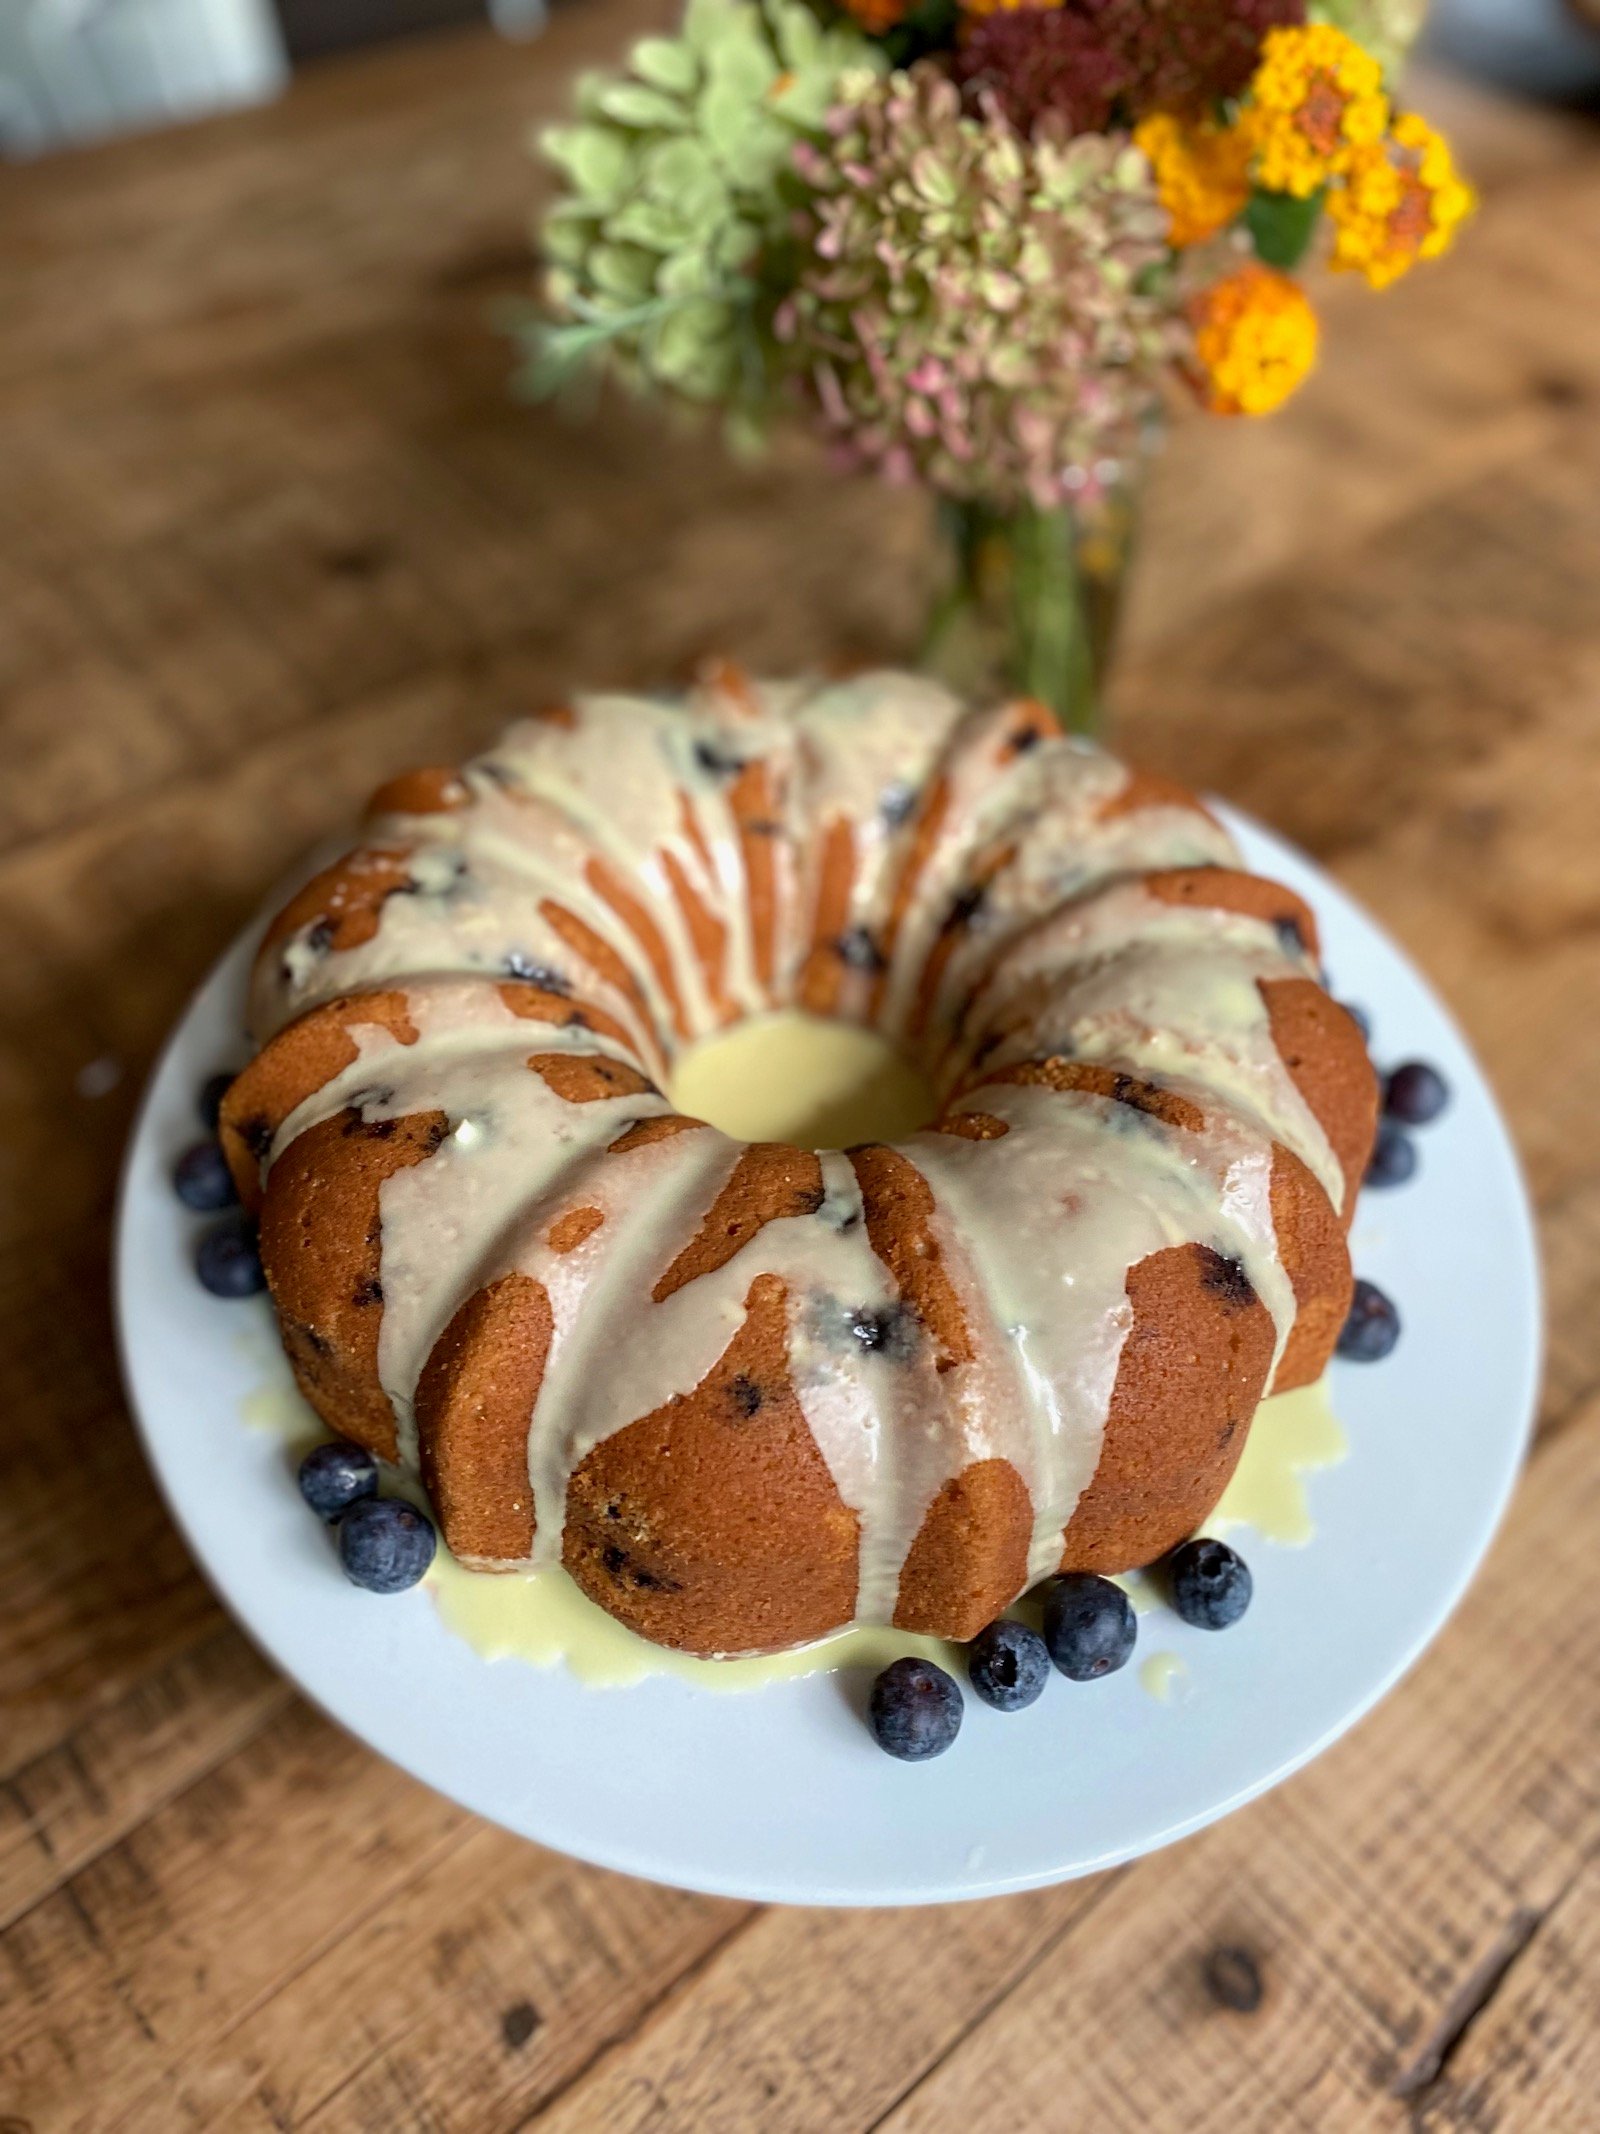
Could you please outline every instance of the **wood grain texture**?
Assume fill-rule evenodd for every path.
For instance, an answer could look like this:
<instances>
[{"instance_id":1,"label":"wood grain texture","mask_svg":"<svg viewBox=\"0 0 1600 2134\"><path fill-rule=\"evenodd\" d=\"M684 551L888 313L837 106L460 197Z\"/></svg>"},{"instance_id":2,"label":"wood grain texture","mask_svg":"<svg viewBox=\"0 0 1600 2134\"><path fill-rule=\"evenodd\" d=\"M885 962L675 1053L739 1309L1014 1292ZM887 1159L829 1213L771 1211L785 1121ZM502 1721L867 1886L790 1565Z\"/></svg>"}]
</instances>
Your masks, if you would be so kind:
<instances>
[{"instance_id":1,"label":"wood grain texture","mask_svg":"<svg viewBox=\"0 0 1600 2134\"><path fill-rule=\"evenodd\" d=\"M1436 1650L1356 1735L1275 1795L1171 1853L1081 1886L939 1913L767 1912L625 1882L520 1844L417 1788L311 1712L219 1612L164 1514L123 1409L104 1294L110 1198L139 1083L187 993L282 868L345 823L384 771L465 752L516 712L581 682L652 683L719 645L761 668L907 653L923 599L927 528L917 501L839 481L798 445L754 469L624 407L589 422L514 406L491 305L526 290L527 125L560 109L570 75L671 11L671 0L584 0L527 54L469 35L327 66L277 108L4 174L0 242L0 1370L0 2129L5 2134L494 2134L519 2128L974 2134L979 2130L1584 2130L1599 2124L1600 1881L1600 1103L1600 137L1592 126L1425 82L1486 199L1457 255L1386 296L1329 283L1322 371L1273 423L1182 423L1154 476L1117 707L1130 754L1238 800L1310 847L1382 915L1443 989L1491 1069L1523 1146L1544 1224L1552 1323L1541 1443L1490 1567Z\"/></svg>"}]
</instances>

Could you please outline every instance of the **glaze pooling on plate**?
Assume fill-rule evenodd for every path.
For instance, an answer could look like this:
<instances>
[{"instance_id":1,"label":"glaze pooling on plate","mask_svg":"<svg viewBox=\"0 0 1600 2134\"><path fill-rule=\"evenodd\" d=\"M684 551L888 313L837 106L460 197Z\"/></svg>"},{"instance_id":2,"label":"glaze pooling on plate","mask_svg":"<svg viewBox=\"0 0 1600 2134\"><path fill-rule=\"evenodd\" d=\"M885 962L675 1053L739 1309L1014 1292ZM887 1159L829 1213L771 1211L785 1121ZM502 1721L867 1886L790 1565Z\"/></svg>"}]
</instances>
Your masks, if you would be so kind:
<instances>
[{"instance_id":1,"label":"glaze pooling on plate","mask_svg":"<svg viewBox=\"0 0 1600 2134\"><path fill-rule=\"evenodd\" d=\"M1235 1432L1279 1371L1299 1309L1277 1211L1284 1166L1300 1166L1338 1228L1351 1168L1274 1029L1273 989L1315 989L1316 947L1304 921L1210 900L1201 868L1238 883L1234 840L1196 801L1059 732L1028 703L971 713L928 681L882 674L831 685L752 683L724 668L681 703L601 695L517 727L461 773L422 773L384 790L368 846L292 902L270 933L253 982L254 1028L272 1044L224 1109L224 1128L266 1177L269 1274L274 1186L320 1135L319 1169L298 1183L304 1209L338 1202L334 1155L377 1172L377 1256L342 1298L284 1315L301 1380L333 1427L354 1431L345 1356L369 1340L381 1449L429 1474L457 1555L484 1568L566 1562L600 1600L671 1642L720 1651L794 1641L857 1621L971 1634L978 1584L989 1612L1060 1563L1098 1473L1136 1311L1130 1274L1182 1249L1203 1254L1198 1311L1263 1308L1269 1323ZM667 1595L689 1577L640 1492L612 1481L618 1544L573 1555L572 1496L633 1425L664 1430L710 1387L756 1412L791 1399L820 1465L791 1584L806 1596L784 1634L767 1634L767 1602L676 1628ZM906 1052L942 1105L934 1129L851 1154L751 1147L676 1113L659 1087L676 1060L741 1019L792 1007L869 1026ZM507 1321L506 1352L531 1354L524 1458L486 1482L479 1392L461 1390L478 1307ZM930 1604L911 1592L931 1523L981 1481L1022 1511L1023 1533ZM252 1111L256 1091L298 1047L325 1054L285 1113ZM1209 1508L1203 1495L1160 1541L1102 1540L1106 1570L1149 1559ZM775 1323L782 1367L733 1369ZM1335 1234L1321 1282L1328 1315L1348 1274Z\"/></svg>"},{"instance_id":2,"label":"glaze pooling on plate","mask_svg":"<svg viewBox=\"0 0 1600 2134\"><path fill-rule=\"evenodd\" d=\"M929 1660L960 1676L965 1656L951 1642L882 1627L854 1628L800 1649L729 1660L712 1660L670 1650L640 1638L588 1599L558 1564L488 1578L474 1573L441 1548L426 1581L444 1624L483 1661L516 1661L540 1669L561 1665L589 1689L624 1689L663 1674L719 1694L752 1692L780 1682L847 1669L876 1671L907 1654ZM1241 1462L1205 1528L1214 1534L1248 1531L1278 1546L1303 1547L1316 1533L1305 1476L1338 1465L1348 1454L1349 1439L1333 1410L1327 1376L1314 1384L1263 1403ZM252 1343L250 1354L265 1372L264 1382L240 1402L240 1418L249 1428L270 1431L299 1457L324 1436L322 1425L295 1387L281 1355L260 1354ZM1138 1680L1159 1702L1183 1702L1191 1686L1187 1664L1167 1651L1143 1659ZM1119 1579L1141 1620L1141 1638L1153 1635L1146 1620L1165 1605L1152 1577L1135 1574ZM1039 1595L1033 1595L1015 1612L1038 1628Z\"/></svg>"}]
</instances>

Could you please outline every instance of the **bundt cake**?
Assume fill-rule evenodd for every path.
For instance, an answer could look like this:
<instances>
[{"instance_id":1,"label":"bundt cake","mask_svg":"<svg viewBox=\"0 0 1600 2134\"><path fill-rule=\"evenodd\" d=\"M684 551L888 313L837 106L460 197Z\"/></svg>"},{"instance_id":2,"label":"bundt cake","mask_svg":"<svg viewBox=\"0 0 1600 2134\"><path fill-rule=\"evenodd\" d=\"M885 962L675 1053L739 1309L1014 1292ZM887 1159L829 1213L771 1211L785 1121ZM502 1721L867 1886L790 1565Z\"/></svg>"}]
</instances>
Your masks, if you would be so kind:
<instances>
[{"instance_id":1,"label":"bundt cake","mask_svg":"<svg viewBox=\"0 0 1600 2134\"><path fill-rule=\"evenodd\" d=\"M257 1055L226 1096L221 1126L301 1388L330 1427L421 1476L456 1557L487 1571L560 1561L594 1601L648 1639L708 1655L782 1648L864 1621L965 1638L1058 1566L1116 1573L1149 1563L1193 1531L1224 1490L1262 1394L1311 1381L1324 1366L1351 1299L1345 1229L1374 1134L1377 1090L1357 1023L1321 986L1316 921L1296 894L1242 871L1232 837L1189 792L1065 735L1035 702L969 711L930 680L884 672L837 682L756 682L720 665L679 700L594 695L521 722L465 769L413 771L379 789L363 844L296 893L267 930L252 983ZM744 1018L786 1007L874 1028L921 1066L937 1106L927 1131L841 1150L734 1141L662 1094L686 1048Z\"/></svg>"}]
</instances>

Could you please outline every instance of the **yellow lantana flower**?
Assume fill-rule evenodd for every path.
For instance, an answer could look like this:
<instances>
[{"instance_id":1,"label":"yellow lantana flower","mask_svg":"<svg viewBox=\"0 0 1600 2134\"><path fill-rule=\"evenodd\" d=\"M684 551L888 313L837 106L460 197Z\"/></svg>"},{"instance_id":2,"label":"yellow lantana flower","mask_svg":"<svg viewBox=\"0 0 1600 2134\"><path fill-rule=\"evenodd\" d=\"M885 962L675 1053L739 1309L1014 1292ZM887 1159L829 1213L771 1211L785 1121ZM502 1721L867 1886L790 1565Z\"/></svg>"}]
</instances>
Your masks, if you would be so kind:
<instances>
[{"instance_id":1,"label":"yellow lantana flower","mask_svg":"<svg viewBox=\"0 0 1600 2134\"><path fill-rule=\"evenodd\" d=\"M1168 113L1156 113L1139 122L1133 139L1152 164L1162 205L1170 216L1169 241L1178 249L1202 242L1232 222L1249 202L1252 146L1238 128L1221 126L1211 119L1187 120Z\"/></svg>"},{"instance_id":2,"label":"yellow lantana flower","mask_svg":"<svg viewBox=\"0 0 1600 2134\"><path fill-rule=\"evenodd\" d=\"M1347 167L1354 155L1378 142L1386 129L1389 111L1378 62L1350 37L1326 22L1274 28L1266 36L1240 124L1256 155L1256 181L1265 189L1307 198Z\"/></svg>"},{"instance_id":3,"label":"yellow lantana flower","mask_svg":"<svg viewBox=\"0 0 1600 2134\"><path fill-rule=\"evenodd\" d=\"M1473 189L1458 175L1447 141L1420 117L1408 114L1396 118L1386 138L1353 157L1341 187L1329 196L1328 211L1336 231L1331 260L1333 268L1363 273L1373 288L1384 288L1419 260L1436 257L1449 247L1457 229L1477 205Z\"/></svg>"},{"instance_id":4,"label":"yellow lantana flower","mask_svg":"<svg viewBox=\"0 0 1600 2134\"><path fill-rule=\"evenodd\" d=\"M1315 310L1299 285L1284 274L1258 263L1240 268L1201 293L1191 304L1195 356L1199 366L1201 396L1213 413L1262 415L1278 407L1300 384L1315 362L1319 330Z\"/></svg>"}]
</instances>

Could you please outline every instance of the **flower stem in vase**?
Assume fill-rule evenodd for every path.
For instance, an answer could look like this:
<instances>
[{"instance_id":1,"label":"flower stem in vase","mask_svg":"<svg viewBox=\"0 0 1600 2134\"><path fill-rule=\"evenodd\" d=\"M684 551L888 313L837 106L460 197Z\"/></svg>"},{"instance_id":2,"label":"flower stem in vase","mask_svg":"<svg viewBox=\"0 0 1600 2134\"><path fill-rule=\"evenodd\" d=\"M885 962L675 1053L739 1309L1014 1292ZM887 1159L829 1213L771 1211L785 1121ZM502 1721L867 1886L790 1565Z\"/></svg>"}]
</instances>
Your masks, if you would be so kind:
<instances>
[{"instance_id":1,"label":"flower stem in vase","mask_svg":"<svg viewBox=\"0 0 1600 2134\"><path fill-rule=\"evenodd\" d=\"M1103 693L1132 543L1136 501L1131 483L1122 480L1104 488L1091 500L1043 508L1025 505L1000 511L976 502L944 502L939 513L949 559L948 582L933 610L924 642L924 664L962 693L975 696L1017 692L1047 703L1068 730L1088 735L1100 732L1104 719Z\"/></svg>"}]
</instances>

